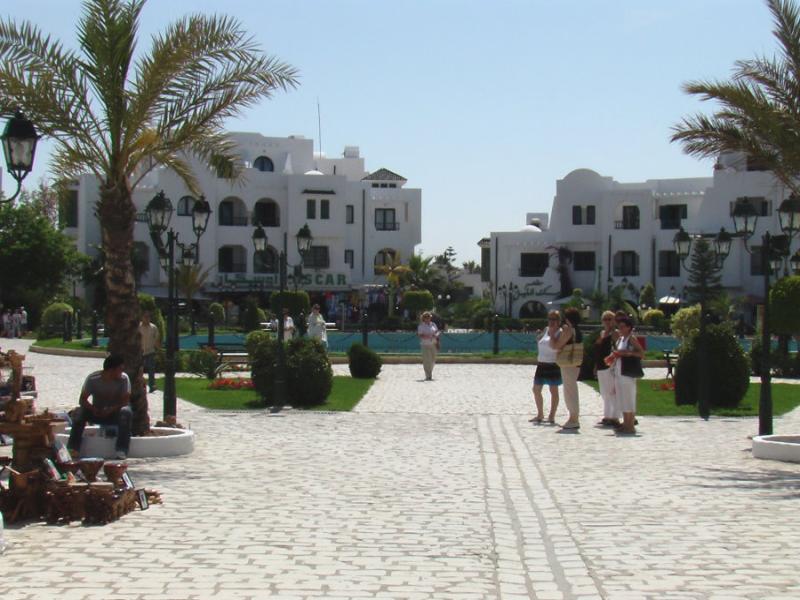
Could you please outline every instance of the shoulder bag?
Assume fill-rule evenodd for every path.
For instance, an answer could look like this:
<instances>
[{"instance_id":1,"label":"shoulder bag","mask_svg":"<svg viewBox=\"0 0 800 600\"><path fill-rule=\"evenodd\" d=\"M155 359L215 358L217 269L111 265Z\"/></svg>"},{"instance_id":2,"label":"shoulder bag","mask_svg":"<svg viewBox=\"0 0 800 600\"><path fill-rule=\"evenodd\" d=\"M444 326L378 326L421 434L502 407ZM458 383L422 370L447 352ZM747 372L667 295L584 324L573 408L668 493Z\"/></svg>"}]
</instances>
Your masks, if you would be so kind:
<instances>
[{"instance_id":1,"label":"shoulder bag","mask_svg":"<svg viewBox=\"0 0 800 600\"><path fill-rule=\"evenodd\" d=\"M580 342L570 342L560 349L557 354L556 363L559 367L580 367L583 361L583 344Z\"/></svg>"}]
</instances>

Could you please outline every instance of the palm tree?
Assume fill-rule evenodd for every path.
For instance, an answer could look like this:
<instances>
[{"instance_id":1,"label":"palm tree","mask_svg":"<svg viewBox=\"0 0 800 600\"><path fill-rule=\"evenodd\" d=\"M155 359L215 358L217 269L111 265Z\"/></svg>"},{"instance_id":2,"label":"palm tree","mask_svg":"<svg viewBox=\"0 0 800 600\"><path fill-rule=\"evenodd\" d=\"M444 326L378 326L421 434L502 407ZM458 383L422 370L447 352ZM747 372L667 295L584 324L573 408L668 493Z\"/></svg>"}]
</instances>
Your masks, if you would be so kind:
<instances>
[{"instance_id":1,"label":"palm tree","mask_svg":"<svg viewBox=\"0 0 800 600\"><path fill-rule=\"evenodd\" d=\"M685 91L702 99L716 101L719 107L711 116L699 114L685 118L673 128L672 142L681 142L687 154L703 158L714 157L726 152L742 152L773 172L776 178L796 194L800 193L800 56L800 9L790 0L766 0L775 22L773 33L778 42L779 52L776 57L760 57L736 62L732 77L729 81L693 81L684 85Z\"/></svg>"},{"instance_id":2,"label":"palm tree","mask_svg":"<svg viewBox=\"0 0 800 600\"><path fill-rule=\"evenodd\" d=\"M395 297L397 292L402 286L403 277L412 272L410 268L402 263L398 254L393 254L391 262L383 265L376 265L375 270L376 274L380 274L385 275L388 283L388 315L392 316L394 312Z\"/></svg>"},{"instance_id":3,"label":"palm tree","mask_svg":"<svg viewBox=\"0 0 800 600\"><path fill-rule=\"evenodd\" d=\"M433 266L434 256L424 257L421 255L415 254L410 257L407 265L410 271L407 278L410 284L418 288L425 289L434 293L444 288L444 278L440 270Z\"/></svg>"},{"instance_id":4,"label":"palm tree","mask_svg":"<svg viewBox=\"0 0 800 600\"><path fill-rule=\"evenodd\" d=\"M176 286L178 290L186 299L191 325L191 334L196 336L196 326L193 314L193 298L202 289L209 277L211 272L211 267L204 270L200 264L185 265L181 264L176 271Z\"/></svg>"},{"instance_id":5,"label":"palm tree","mask_svg":"<svg viewBox=\"0 0 800 600\"><path fill-rule=\"evenodd\" d=\"M85 0L77 26L79 51L67 51L62 44L41 33L33 24L0 20L0 116L9 117L19 105L36 124L41 133L54 139L57 146L51 170L63 178L74 178L88 172L98 178L100 190L97 208L105 260L104 270L107 299L105 322L110 335L109 351L123 356L133 384L134 432L138 434L150 428L143 379L138 375L142 362L138 330L139 314L131 257L136 210L131 193L146 174L158 166L172 169L194 195L199 195L198 182L187 161L191 154L230 178L238 176L234 146L221 127L226 119L280 90L296 86L296 70L264 54L236 21L228 17L195 15L182 18L154 37L147 53L137 49L139 19L146 0Z\"/></svg>"}]
</instances>

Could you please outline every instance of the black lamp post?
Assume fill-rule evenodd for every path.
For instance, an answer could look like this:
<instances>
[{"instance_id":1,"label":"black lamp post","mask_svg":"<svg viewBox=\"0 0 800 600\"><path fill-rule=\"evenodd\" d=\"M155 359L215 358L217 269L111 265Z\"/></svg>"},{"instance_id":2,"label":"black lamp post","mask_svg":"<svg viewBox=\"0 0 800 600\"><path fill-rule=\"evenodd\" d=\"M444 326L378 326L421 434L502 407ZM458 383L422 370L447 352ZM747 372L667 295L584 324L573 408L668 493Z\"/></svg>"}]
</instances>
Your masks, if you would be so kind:
<instances>
[{"instance_id":1,"label":"black lamp post","mask_svg":"<svg viewBox=\"0 0 800 600\"><path fill-rule=\"evenodd\" d=\"M20 192L22 182L31 171L33 167L36 147L39 137L32 122L24 117L22 111L18 109L13 118L9 119L0 140L2 143L7 169L12 176L16 180L18 185L16 193L11 197L0 202L11 202L16 199Z\"/></svg>"},{"instance_id":2,"label":"black lamp post","mask_svg":"<svg viewBox=\"0 0 800 600\"><path fill-rule=\"evenodd\" d=\"M513 282L499 286L497 291L504 297L504 308L508 317L512 317L513 305L514 300L519 297L519 286Z\"/></svg>"},{"instance_id":3,"label":"black lamp post","mask_svg":"<svg viewBox=\"0 0 800 600\"><path fill-rule=\"evenodd\" d=\"M771 435L773 431L773 410L771 390L771 366L770 362L771 338L769 328L769 308L770 276L771 272L777 274L790 252L791 239L800 231L800 199L793 195L782 202L778 210L779 225L784 235L773 236L768 230L762 235L761 262L764 279L764 306L762 320L762 354L760 374L761 384L759 403L759 435ZM736 233L743 240L745 249L748 253L753 254L748 242L755 232L758 216L754 206L745 196L737 199L732 216ZM796 253L789 262L794 273L800 264L800 257Z\"/></svg>"},{"instance_id":4,"label":"black lamp post","mask_svg":"<svg viewBox=\"0 0 800 600\"><path fill-rule=\"evenodd\" d=\"M703 419L708 420L710 415L709 392L708 355L706 336L707 315L706 314L708 290L706 278L701 277L699 291L700 307L700 323L698 339L698 369L699 373L698 382L698 412ZM689 234L681 227L673 239L674 248L683 266L690 274L694 272L691 266L686 266L686 260L690 256L693 239L713 239L712 248L718 268L721 268L730 251L732 236L722 228L718 234Z\"/></svg>"},{"instance_id":5,"label":"black lamp post","mask_svg":"<svg viewBox=\"0 0 800 600\"><path fill-rule=\"evenodd\" d=\"M278 336L276 374L274 385L274 404L271 412L279 412L285 404L287 399L287 394L285 370L284 341L284 318L281 305L276 307L278 325L277 336ZM309 228L306 223L296 234L297 247L301 260L299 265L295 265L295 280L298 279L298 267L302 268L303 261L310 250L314 239ZM283 248L279 253L279 291L281 297L286 288L288 266L286 248L287 244L286 233L284 233ZM266 252L268 239L264 228L259 224L252 235L255 252Z\"/></svg>"},{"instance_id":6,"label":"black lamp post","mask_svg":"<svg viewBox=\"0 0 800 600\"><path fill-rule=\"evenodd\" d=\"M177 300L175 270L175 248L177 244L181 251L181 263L188 266L197 262L199 241L206 229L211 212L210 207L203 197L196 201L192 210L192 226L196 239L193 244L181 244L178 240L179 234L169 227L173 209L172 203L162 190L149 202L146 211L150 235L158 252L160 265L168 277L168 301L164 385L164 421L176 417L175 360L178 338L177 315ZM162 234L167 233L166 243L162 240Z\"/></svg>"}]
</instances>

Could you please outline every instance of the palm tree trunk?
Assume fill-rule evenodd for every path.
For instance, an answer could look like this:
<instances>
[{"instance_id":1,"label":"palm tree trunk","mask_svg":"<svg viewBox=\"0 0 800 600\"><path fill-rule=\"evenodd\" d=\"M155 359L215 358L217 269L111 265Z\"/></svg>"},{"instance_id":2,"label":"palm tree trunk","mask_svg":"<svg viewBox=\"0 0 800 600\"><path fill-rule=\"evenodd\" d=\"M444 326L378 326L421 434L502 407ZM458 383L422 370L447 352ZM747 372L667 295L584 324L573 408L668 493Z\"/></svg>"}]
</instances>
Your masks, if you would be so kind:
<instances>
[{"instance_id":1,"label":"palm tree trunk","mask_svg":"<svg viewBox=\"0 0 800 600\"><path fill-rule=\"evenodd\" d=\"M133 242L133 233L136 211L132 201L132 193L126 178L121 178L117 181L107 181L101 186L98 213L102 229L102 242L105 255L105 284L107 296L105 321L109 339L109 353L122 355L131 384L131 404L133 412L132 434L137 435L145 434L149 429L150 423L143 369L141 337L138 329L140 312L131 259Z\"/></svg>"}]
</instances>

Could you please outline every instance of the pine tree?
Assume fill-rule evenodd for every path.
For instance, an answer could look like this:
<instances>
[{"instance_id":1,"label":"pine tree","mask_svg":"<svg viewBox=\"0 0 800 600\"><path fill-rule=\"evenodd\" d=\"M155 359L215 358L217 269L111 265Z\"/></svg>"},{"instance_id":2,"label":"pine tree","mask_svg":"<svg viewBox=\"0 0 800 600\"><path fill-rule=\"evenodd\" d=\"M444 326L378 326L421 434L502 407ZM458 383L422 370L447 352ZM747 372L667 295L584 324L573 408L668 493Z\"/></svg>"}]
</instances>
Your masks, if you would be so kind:
<instances>
[{"instance_id":1,"label":"pine tree","mask_svg":"<svg viewBox=\"0 0 800 600\"><path fill-rule=\"evenodd\" d=\"M687 290L690 302L707 302L720 295L722 291L721 278L721 266L707 240L700 238L695 242L690 264Z\"/></svg>"}]
</instances>

